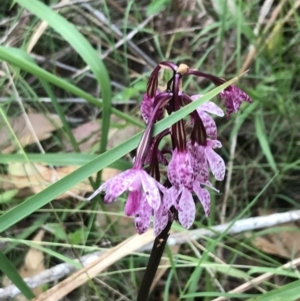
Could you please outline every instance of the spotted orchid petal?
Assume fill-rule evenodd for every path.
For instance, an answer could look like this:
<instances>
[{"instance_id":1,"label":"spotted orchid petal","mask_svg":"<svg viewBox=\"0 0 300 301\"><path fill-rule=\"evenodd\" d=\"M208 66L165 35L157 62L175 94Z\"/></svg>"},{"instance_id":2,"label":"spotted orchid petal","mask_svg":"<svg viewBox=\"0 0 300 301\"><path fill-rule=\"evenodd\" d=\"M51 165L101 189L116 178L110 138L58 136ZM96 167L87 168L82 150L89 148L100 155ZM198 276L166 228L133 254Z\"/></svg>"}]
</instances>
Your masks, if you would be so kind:
<instances>
[{"instance_id":1,"label":"spotted orchid petal","mask_svg":"<svg viewBox=\"0 0 300 301\"><path fill-rule=\"evenodd\" d=\"M152 213L152 209L149 205L145 197L146 196L144 196L141 201L141 203L139 211L135 218L135 225L136 229L139 234L142 234L147 231L150 225L151 217Z\"/></svg>"},{"instance_id":2,"label":"spotted orchid petal","mask_svg":"<svg viewBox=\"0 0 300 301\"><path fill-rule=\"evenodd\" d=\"M205 103L204 103L197 108L197 110L198 114L202 121L206 131L206 134L213 139L217 139L217 129L216 124L213 118L209 115L206 113L210 113L221 117L224 116L224 113L221 108L220 108L214 103L210 101L209 101ZM203 95L194 95L190 97L193 101L198 99Z\"/></svg>"},{"instance_id":3,"label":"spotted orchid petal","mask_svg":"<svg viewBox=\"0 0 300 301\"><path fill-rule=\"evenodd\" d=\"M106 203L110 203L121 195L121 194L125 192L134 180L136 175L134 170L130 169L122 173L111 179L99 187L87 200L91 200L92 199L97 195L104 190L106 190L106 194L104 200Z\"/></svg>"},{"instance_id":4,"label":"spotted orchid petal","mask_svg":"<svg viewBox=\"0 0 300 301\"><path fill-rule=\"evenodd\" d=\"M212 172L216 180L220 181L224 180L225 172L225 165L224 161L221 156L216 153L211 147L205 147L205 155L210 166Z\"/></svg>"},{"instance_id":5,"label":"spotted orchid petal","mask_svg":"<svg viewBox=\"0 0 300 301\"><path fill-rule=\"evenodd\" d=\"M137 190L129 192L127 200L125 206L124 211L127 216L131 216L134 215L138 212L140 205L140 204L142 197L142 192L140 188L139 190Z\"/></svg>"},{"instance_id":6,"label":"spotted orchid petal","mask_svg":"<svg viewBox=\"0 0 300 301\"><path fill-rule=\"evenodd\" d=\"M206 216L208 217L210 214L210 195L207 189L201 187L200 183L195 182L193 188L194 191L202 205Z\"/></svg>"},{"instance_id":7,"label":"spotted orchid petal","mask_svg":"<svg viewBox=\"0 0 300 301\"><path fill-rule=\"evenodd\" d=\"M180 192L175 186L171 186L164 194L163 202L165 207L169 209L173 206L174 206L175 202L176 202Z\"/></svg>"},{"instance_id":8,"label":"spotted orchid petal","mask_svg":"<svg viewBox=\"0 0 300 301\"><path fill-rule=\"evenodd\" d=\"M213 102L209 101L200 105L197 109L198 113L203 111L216 115L220 117L223 117L224 115L224 111ZM190 96L191 100L195 101L201 98L204 95L199 94L197 95L192 95L191 98Z\"/></svg>"},{"instance_id":9,"label":"spotted orchid petal","mask_svg":"<svg viewBox=\"0 0 300 301\"><path fill-rule=\"evenodd\" d=\"M193 177L192 155L189 151L181 152L177 151L177 149L175 149L172 154L172 158L168 166L168 177L171 183L177 187L179 187L182 185L186 187L192 187Z\"/></svg>"},{"instance_id":10,"label":"spotted orchid petal","mask_svg":"<svg viewBox=\"0 0 300 301\"><path fill-rule=\"evenodd\" d=\"M195 204L192 195L190 191L184 187L182 190L180 198L178 204L174 206L178 211L178 218L181 225L187 229L189 229L193 223L195 218Z\"/></svg>"},{"instance_id":11,"label":"spotted orchid petal","mask_svg":"<svg viewBox=\"0 0 300 301\"><path fill-rule=\"evenodd\" d=\"M224 115L224 111L213 102L209 101L204 103L196 110L199 110L203 111L216 115L220 117L223 117Z\"/></svg>"},{"instance_id":12,"label":"spotted orchid petal","mask_svg":"<svg viewBox=\"0 0 300 301\"><path fill-rule=\"evenodd\" d=\"M192 162L194 174L194 178L200 178L204 183L209 177L209 167L205 154L204 150L204 146L199 145L196 143L194 144L190 142L187 145L187 147L190 151L192 155Z\"/></svg>"},{"instance_id":13,"label":"spotted orchid petal","mask_svg":"<svg viewBox=\"0 0 300 301\"><path fill-rule=\"evenodd\" d=\"M198 113L202 121L206 131L207 136L213 139L216 139L217 137L217 129L216 124L213 118L205 112L202 111L198 112Z\"/></svg>"},{"instance_id":14,"label":"spotted orchid petal","mask_svg":"<svg viewBox=\"0 0 300 301\"><path fill-rule=\"evenodd\" d=\"M142 197L145 197L146 201L148 202L149 206L156 210L158 209L161 203L161 195L160 191L165 189L162 185L150 176L147 172L142 169L137 168L133 168L118 175L99 187L89 198L90 200L96 195L102 191L106 190L104 201L108 203L112 202L127 190L129 191L128 202L125 207L125 213L128 215L132 215L138 208Z\"/></svg>"},{"instance_id":15,"label":"spotted orchid petal","mask_svg":"<svg viewBox=\"0 0 300 301\"><path fill-rule=\"evenodd\" d=\"M140 175L143 189L146 199L149 205L155 210L156 210L160 207L161 203L160 201L161 197L158 187L158 182L155 180L144 171L141 171Z\"/></svg>"},{"instance_id":16,"label":"spotted orchid petal","mask_svg":"<svg viewBox=\"0 0 300 301\"><path fill-rule=\"evenodd\" d=\"M169 210L163 205L161 205L158 210L154 212L154 235L157 236L165 229L169 220Z\"/></svg>"},{"instance_id":17,"label":"spotted orchid petal","mask_svg":"<svg viewBox=\"0 0 300 301\"><path fill-rule=\"evenodd\" d=\"M226 109L227 113L227 118L229 118L233 112L237 112L239 109L242 102L243 101L250 103L252 102L251 98L243 91L233 85L231 85L220 93L219 97L225 100Z\"/></svg>"},{"instance_id":18,"label":"spotted orchid petal","mask_svg":"<svg viewBox=\"0 0 300 301\"><path fill-rule=\"evenodd\" d=\"M141 114L147 125L152 114L154 107L155 97L156 97L160 95L160 92L158 91L157 90L154 96L154 97L149 97L146 92L146 94L144 94L143 99L141 103ZM159 109L157 113L157 117L156 118L157 120L161 120L163 117L163 110L161 109Z\"/></svg>"},{"instance_id":19,"label":"spotted orchid petal","mask_svg":"<svg viewBox=\"0 0 300 301\"><path fill-rule=\"evenodd\" d=\"M146 123L147 124L151 115L151 114L153 110L153 99L155 98L151 98L146 94L144 94L143 99L141 103L141 114Z\"/></svg>"}]
</instances>

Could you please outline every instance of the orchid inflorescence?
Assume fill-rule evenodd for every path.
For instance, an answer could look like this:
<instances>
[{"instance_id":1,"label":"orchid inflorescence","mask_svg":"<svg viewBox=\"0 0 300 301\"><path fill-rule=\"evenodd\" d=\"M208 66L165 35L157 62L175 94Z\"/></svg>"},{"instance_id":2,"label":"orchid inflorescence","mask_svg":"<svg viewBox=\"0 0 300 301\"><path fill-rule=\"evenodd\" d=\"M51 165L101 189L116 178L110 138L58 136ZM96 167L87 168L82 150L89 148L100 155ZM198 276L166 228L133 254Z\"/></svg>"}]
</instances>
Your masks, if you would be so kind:
<instances>
[{"instance_id":1,"label":"orchid inflorescence","mask_svg":"<svg viewBox=\"0 0 300 301\"><path fill-rule=\"evenodd\" d=\"M224 113L216 104L210 101L204 103L191 113L188 120L182 119L175 123L171 127L152 137L154 124L163 118L166 111L169 115L201 97L201 95L194 95L190 96L182 90L182 78L191 75L205 78L218 86L224 83L224 79L205 73L191 69L185 64L176 65L170 62L162 62L153 71L148 82L147 91L143 98L141 105L141 113L146 123L146 129L138 146L133 167L102 184L89 198L89 200L102 191L107 191L103 201L111 203L127 190L128 194L124 214L135 217L135 225L138 233L142 234L149 228L152 215L154 219L154 233L157 237L170 221L177 220L184 227L188 229L193 224L195 217L195 205L193 194L195 194L203 206L206 217L210 212L210 194L207 188L216 190L209 181L210 170L217 181L223 181L225 174L225 163L221 156L216 153L214 149L222 147L221 142L217 140L217 129L215 121L208 113L223 117ZM251 103L250 97L232 84L219 94L220 99L224 99L228 118L233 112L237 112L243 100ZM158 91L158 76L161 68L172 70L172 75L168 82L164 91ZM159 148L161 142L166 136L170 136L171 146ZM167 173L159 172L162 167L167 168ZM193 127L188 135L187 127Z\"/></svg>"}]
</instances>

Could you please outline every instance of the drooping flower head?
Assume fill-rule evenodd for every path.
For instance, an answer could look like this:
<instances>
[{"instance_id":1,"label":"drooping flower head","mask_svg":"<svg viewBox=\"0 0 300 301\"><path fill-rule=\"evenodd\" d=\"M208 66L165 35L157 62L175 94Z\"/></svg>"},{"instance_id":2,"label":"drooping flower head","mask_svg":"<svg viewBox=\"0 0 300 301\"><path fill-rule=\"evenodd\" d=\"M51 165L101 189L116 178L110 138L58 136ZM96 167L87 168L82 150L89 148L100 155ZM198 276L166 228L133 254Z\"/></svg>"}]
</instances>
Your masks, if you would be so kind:
<instances>
[{"instance_id":1,"label":"drooping flower head","mask_svg":"<svg viewBox=\"0 0 300 301\"><path fill-rule=\"evenodd\" d=\"M147 86L147 90L141 103L141 112L146 124L146 129L137 149L133 168L122 173L101 185L89 199L102 191L106 193L103 201L110 203L127 191L127 200L125 206L125 215L134 216L136 228L139 234L145 232L151 224L151 217L154 217L154 232L157 237L165 228L169 221L177 220L183 227L188 228L194 223L196 209L195 200L199 200L203 207L206 216L209 216L210 208L210 194L207 188L216 190L209 181L210 173L214 176L217 181L222 181L225 176L225 164L223 159L215 150L222 147L221 143L217 138L217 128L216 123L210 114L221 117L225 114L216 104L210 101L203 104L190 114L190 119L184 119L180 120L159 134L153 136L153 130L155 123L161 120L165 114L169 115L201 97L200 94L189 96L183 89L182 80L188 76L204 77L217 85L223 84L225 80L210 74L191 69L185 64L176 65L171 62L162 62L151 73ZM220 93L219 98L224 99L228 118L235 112L239 110L242 101L251 102L250 96L235 86L231 85ZM161 69L168 69L172 73L166 84L166 88L163 92L158 90L158 76ZM187 128L189 122L193 127L189 134Z\"/></svg>"}]
</instances>

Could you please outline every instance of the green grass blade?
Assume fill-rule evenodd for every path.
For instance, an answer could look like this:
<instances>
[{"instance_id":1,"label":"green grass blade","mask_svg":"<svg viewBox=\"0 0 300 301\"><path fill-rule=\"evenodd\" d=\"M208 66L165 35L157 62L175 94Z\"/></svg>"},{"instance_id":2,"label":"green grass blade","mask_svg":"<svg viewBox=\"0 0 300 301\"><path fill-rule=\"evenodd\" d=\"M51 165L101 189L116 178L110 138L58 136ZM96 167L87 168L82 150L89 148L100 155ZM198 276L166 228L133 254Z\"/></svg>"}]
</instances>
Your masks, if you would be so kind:
<instances>
[{"instance_id":1,"label":"green grass blade","mask_svg":"<svg viewBox=\"0 0 300 301\"><path fill-rule=\"evenodd\" d=\"M76 153L67 153L35 154L31 154L27 153L26 157L21 154L4 154L0 156L0 163L4 164L11 163L28 163L27 159L32 163L41 163L49 165L62 166L80 166L86 164L99 156L94 154ZM121 170L124 170L132 167L131 163L123 159L120 159L107 166L109 167Z\"/></svg>"},{"instance_id":2,"label":"green grass blade","mask_svg":"<svg viewBox=\"0 0 300 301\"><path fill-rule=\"evenodd\" d=\"M2 193L0 193L0 204L5 204L11 202L12 198L18 193L18 190L16 189L12 189L14 190L9 190L5 191Z\"/></svg>"},{"instance_id":3,"label":"green grass blade","mask_svg":"<svg viewBox=\"0 0 300 301\"><path fill-rule=\"evenodd\" d=\"M138 133L130 139L102 154L93 160L57 182L53 184L34 196L28 199L19 205L0 216L0 233L48 203L60 195L88 177L111 164L125 155L137 147L139 141L142 133ZM206 94L198 100L191 103L158 123L155 127L154 132L155 134L159 133L184 117L196 109L200 105L218 94L224 89L235 81L238 78L235 78L218 87Z\"/></svg>"},{"instance_id":4,"label":"green grass blade","mask_svg":"<svg viewBox=\"0 0 300 301\"><path fill-rule=\"evenodd\" d=\"M183 299L187 298L212 297L218 297L237 298L244 298L251 297L256 294L250 294L244 293L246 294L240 293L241 294L235 293L216 292L196 292L198 293L193 293L184 295ZM209 300L211 300L210 298ZM273 301L275 301L274 299Z\"/></svg>"},{"instance_id":5,"label":"green grass blade","mask_svg":"<svg viewBox=\"0 0 300 301\"><path fill-rule=\"evenodd\" d=\"M291 301L298 300L299 297L300 299L300 280L298 280L283 286L278 289L275 289L262 295L256 298L253 298L247 301Z\"/></svg>"},{"instance_id":6,"label":"green grass blade","mask_svg":"<svg viewBox=\"0 0 300 301\"><path fill-rule=\"evenodd\" d=\"M35 297L35 296L31 290L28 286L24 281L16 269L4 254L0 251L0 268L5 275L11 280L27 299L31 299Z\"/></svg>"},{"instance_id":7,"label":"green grass blade","mask_svg":"<svg viewBox=\"0 0 300 301\"><path fill-rule=\"evenodd\" d=\"M41 84L51 100L52 104L58 115L63 125L65 132L68 137L71 144L76 152L80 152L80 149L76 140L74 136L71 128L59 103L50 85L46 81L42 80L40 80Z\"/></svg>"},{"instance_id":8,"label":"green grass blade","mask_svg":"<svg viewBox=\"0 0 300 301\"><path fill-rule=\"evenodd\" d=\"M70 126L65 117L64 113L61 108L61 106L58 102L50 86L46 80L40 79L41 84L51 100L54 107L61 120L62 123L68 137L74 149L79 152L79 148L77 143ZM19 56L26 60L30 63L37 65L33 58L31 56L19 49L14 49L15 53Z\"/></svg>"},{"instance_id":9,"label":"green grass blade","mask_svg":"<svg viewBox=\"0 0 300 301\"><path fill-rule=\"evenodd\" d=\"M255 115L255 119L256 133L263 152L268 162L275 173L277 172L277 169L275 161L271 151L266 133L265 129L264 128L264 122L262 117L261 114L257 114Z\"/></svg>"},{"instance_id":10,"label":"green grass blade","mask_svg":"<svg viewBox=\"0 0 300 301\"><path fill-rule=\"evenodd\" d=\"M44 20L66 40L70 44L89 66L94 74L101 88L101 92L103 100L103 108L101 143L100 152L104 152L106 148L108 134L110 122L111 104L111 100L112 96L111 87L109 76L105 66L95 50L84 36L79 32L75 26L50 8L41 2L36 0L16 0L16 2L43 20Z\"/></svg>"},{"instance_id":11,"label":"green grass blade","mask_svg":"<svg viewBox=\"0 0 300 301\"><path fill-rule=\"evenodd\" d=\"M21 242L21 241L26 239L31 235L42 227L46 222L50 215L50 214L46 213L48 214L43 214L36 220L27 227L20 233L14 236L15 241L11 241L2 253L6 254L18 246ZM2 241L4 240L2 239L1 239Z\"/></svg>"},{"instance_id":12,"label":"green grass blade","mask_svg":"<svg viewBox=\"0 0 300 301\"><path fill-rule=\"evenodd\" d=\"M22 50L10 47L6 47L0 46L0 60L3 60L17 67L34 75L40 79L42 79L59 87L81 98L86 99L90 103L100 108L103 108L103 103L93 96L72 84L66 80L55 75L45 70L33 63L28 60L28 55ZM117 116L127 121L132 124L136 125L144 129L144 124L140 122L135 118L112 107L111 112Z\"/></svg>"}]
</instances>

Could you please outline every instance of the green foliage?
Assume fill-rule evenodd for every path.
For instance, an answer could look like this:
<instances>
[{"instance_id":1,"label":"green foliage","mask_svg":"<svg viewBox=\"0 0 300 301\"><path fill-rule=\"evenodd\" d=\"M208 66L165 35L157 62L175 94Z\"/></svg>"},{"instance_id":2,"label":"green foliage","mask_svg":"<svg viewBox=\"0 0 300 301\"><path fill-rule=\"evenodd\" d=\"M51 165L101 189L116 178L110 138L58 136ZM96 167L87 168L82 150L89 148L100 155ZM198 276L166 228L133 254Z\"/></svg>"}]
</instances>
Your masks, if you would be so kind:
<instances>
[{"instance_id":1,"label":"green foliage","mask_svg":"<svg viewBox=\"0 0 300 301\"><path fill-rule=\"evenodd\" d=\"M46 266L64 262L80 267L74 259L78 256L117 244L133 233L125 227L123 217L124 198L112 205L104 205L99 196L92 205L72 198L55 199L60 195L104 168L111 167L121 171L132 167L128 156L138 145L145 125L137 115L137 107L127 101L135 99L138 105L142 99L150 70L145 56L151 56L153 61L168 60L187 63L190 67L231 79L239 74L253 46L257 47L252 63L247 66L248 71L237 84L253 98L254 104L243 104L240 112L227 121L218 119L218 136L223 145L222 156L228 161L233 160L229 190L222 184L216 183L220 193L213 194L211 217L207 220L199 209L194 227L203 228L218 224L224 219L220 210L227 196L225 223L257 215L257 209L263 208L284 211L300 209L298 184L300 167L299 152L299 73L300 17L294 1L286 1L282 11L266 33L268 17L276 10L276 0L257 33L252 32L261 16L261 1L198 1L194 8L179 6L171 0L130 1L123 7L114 7L104 1L92 1L93 13L76 4L52 8L60 1L17 0L4 2L0 9L1 21L1 39L0 60L9 70L18 94L22 99L22 105L18 104L5 68L0 69L1 101L0 106L2 125L9 132L14 145L18 145L18 153L0 154L2 179L7 176L7 166L12 163L43 164L50 168L65 166L80 166L77 170L32 196L18 196L19 190L0 186L1 271L13 281L28 298L33 297L32 292L19 277L14 263L22 261L24 250L23 245L40 249L44 253ZM252 244L252 239L264 235L284 234L291 230L279 226L263 233L243 234L233 237L225 231L212 238L202 237L203 250L196 242L181 246L177 254L167 253L170 262L163 279L164 287L157 286L158 293L163 294L165 300L169 300L172 291L181 300L211 300L218 297L252 301L281 300L295 300L299 298L299 278L296 270L279 268L283 263L294 258L281 258L265 253ZM63 127L42 144L46 154L41 154L35 145L23 147L11 127L7 129L11 116L19 115L20 111L57 114ZM105 282L130 299L134 299L147 258L143 252L121 260L106 271ZM101 142L92 153L80 153L78 142L74 136L72 120L85 115L84 122L101 117ZM217 95L226 85L215 89L204 82L187 79L182 87L194 94L206 94L201 99L159 122L155 128L155 133L159 133L206 101ZM116 128L124 128L128 125L137 125L142 131L106 152L111 126L112 114L127 123L117 123ZM114 293L92 281L81 289L87 295L96 294L99 300L110 300ZM249 290L233 294L232 289L252 280L264 273L271 273L278 278L265 280ZM36 31L42 19L49 24L31 55L26 52L28 40ZM32 235L42 227L47 232L44 246L31 243ZM125 36L148 16L158 15L134 36ZM64 104L58 100L63 97L76 97L88 101L84 105ZM67 154L61 144L64 136L72 144L74 152ZM42 103L38 98L47 96L51 103ZM107 20L97 19L97 12L103 13ZM173 230L181 232L183 228L175 224ZM76 72L86 69L79 77L73 76ZM296 237L299 231L296 224L293 231ZM237 141L233 156L230 148ZM120 28L121 36L114 31L114 27ZM225 263L215 260L220 254ZM16 23L21 25L10 33ZM63 65L76 70L64 69ZM102 101L97 98L100 92ZM23 18L22 11L28 18ZM96 187L99 183L92 183Z\"/></svg>"},{"instance_id":2,"label":"green foliage","mask_svg":"<svg viewBox=\"0 0 300 301\"><path fill-rule=\"evenodd\" d=\"M141 133L140 133L112 149L100 155L93 160L78 169L72 173L33 196L19 205L0 216L0 232L4 231L16 223L51 201L87 178L96 172L103 169L136 148L141 137ZM159 133L173 124L177 121L183 118L188 114L193 111L202 103L209 100L218 94L225 88L234 82L236 78L216 88L202 97L202 98L190 104L183 109L160 121L155 127L154 134Z\"/></svg>"},{"instance_id":3,"label":"green foliage","mask_svg":"<svg viewBox=\"0 0 300 301\"><path fill-rule=\"evenodd\" d=\"M35 296L22 277L21 277L16 269L9 259L0 251L0 269L11 281L13 283L19 288L23 295L29 299L31 299L35 297Z\"/></svg>"},{"instance_id":4,"label":"green foliage","mask_svg":"<svg viewBox=\"0 0 300 301\"><path fill-rule=\"evenodd\" d=\"M152 0L150 4L148 5L146 13L148 17L149 16L152 15L157 14L166 8L171 2L171 0Z\"/></svg>"}]
</instances>

